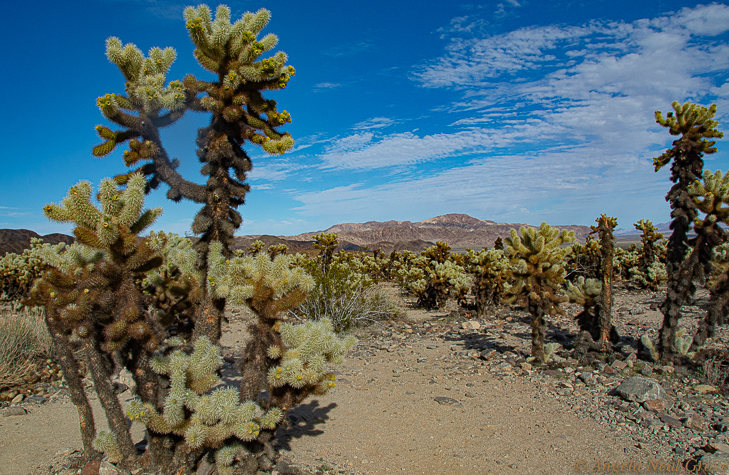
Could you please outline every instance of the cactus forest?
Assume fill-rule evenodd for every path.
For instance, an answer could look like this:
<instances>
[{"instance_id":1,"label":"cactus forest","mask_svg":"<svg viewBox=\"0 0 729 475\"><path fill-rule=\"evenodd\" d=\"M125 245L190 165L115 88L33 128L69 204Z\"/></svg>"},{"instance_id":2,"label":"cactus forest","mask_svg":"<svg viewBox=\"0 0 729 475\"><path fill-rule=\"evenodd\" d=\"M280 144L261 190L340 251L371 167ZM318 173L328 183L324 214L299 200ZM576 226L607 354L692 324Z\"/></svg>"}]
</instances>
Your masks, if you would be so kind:
<instances>
[{"instance_id":1,"label":"cactus forest","mask_svg":"<svg viewBox=\"0 0 729 475\"><path fill-rule=\"evenodd\" d=\"M292 148L295 140L283 129L293 119L269 95L287 87L295 72L284 52L272 53L279 39L272 33L263 34L271 15L265 8L232 21L230 8L186 7L184 17L196 60L216 79L167 78L177 51L152 47L146 56L138 47L113 36L106 41L106 57L122 74L123 89L99 96L96 103L108 125L95 126L102 143L92 149L97 158L120 152L126 168L97 185L81 180L59 201L43 208L49 221L72 224L75 243L52 245L36 240L25 251L0 257L0 281L3 301L29 308L40 307L50 338L50 353L78 411L84 463L102 459L132 473L195 474L209 461L220 474L254 474L271 469L279 457L275 431L287 424L286 412L336 386L334 371L356 344L355 329L398 318L398 310L376 290L385 283L397 288L423 310L491 320L499 307L523 310L531 329L531 346L524 361L535 368L556 368L566 359L611 362L625 357L615 348L626 341L616 328L615 287L659 293L663 321L654 338L646 332L636 343L642 359L661 365L691 365L729 314L729 173L704 169L704 157L716 152L715 139L723 137L715 120L716 107L674 102L671 113L655 112L656 121L676 140L654 163L655 171L668 166L671 173L666 199L671 209L670 235L664 237L648 219L629 224L641 233L641 242L621 249L615 242L616 217L599 215L586 242L577 242L574 232L547 225L514 229L491 246L459 253L440 240L418 254L411 251L343 251L336 233L317 233L310 254L290 252L286 245L255 242L246 249L235 249L235 234L241 225L253 147L278 156ZM205 183L199 185L179 172L180 161L169 156L159 130L173 126L189 112L207 113L209 125L197 131L197 153ZM246 307L253 317L247 342L237 359L240 384L234 387L221 383L221 336L230 308ZM192 223L193 239L149 230L164 210L145 208L145 198L162 185L171 201L189 200L200 205ZM694 303L700 290L708 293L708 302L692 333L678 325L686 305ZM136 389L135 398L124 411L111 380L122 369L131 373ZM567 343L551 341L550 322L560 315L574 319L579 329ZM101 430L85 390L83 372L92 380L110 430ZM140 454L128 423L144 425L146 446ZM23 382L5 379L0 390L12 389Z\"/></svg>"}]
</instances>

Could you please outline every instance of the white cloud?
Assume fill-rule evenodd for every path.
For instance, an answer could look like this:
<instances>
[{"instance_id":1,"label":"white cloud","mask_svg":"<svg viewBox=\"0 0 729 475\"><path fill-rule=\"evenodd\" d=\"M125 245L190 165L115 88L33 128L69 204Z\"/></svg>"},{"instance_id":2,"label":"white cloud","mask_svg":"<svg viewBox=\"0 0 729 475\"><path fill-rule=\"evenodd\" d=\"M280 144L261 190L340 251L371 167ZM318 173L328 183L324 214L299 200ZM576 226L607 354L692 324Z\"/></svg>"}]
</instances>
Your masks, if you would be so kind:
<instances>
[{"instance_id":1,"label":"white cloud","mask_svg":"<svg viewBox=\"0 0 729 475\"><path fill-rule=\"evenodd\" d=\"M326 90L338 88L342 86L342 83L322 82L322 83L318 83L314 85L312 92L320 92Z\"/></svg>"},{"instance_id":2,"label":"white cloud","mask_svg":"<svg viewBox=\"0 0 729 475\"><path fill-rule=\"evenodd\" d=\"M276 182L284 180L293 172L302 168L302 164L292 162L289 158L275 159L265 159L256 161L252 169L248 174L248 178L252 181L265 181ZM261 190L267 188L260 184L256 184L254 188Z\"/></svg>"},{"instance_id":3,"label":"white cloud","mask_svg":"<svg viewBox=\"0 0 729 475\"><path fill-rule=\"evenodd\" d=\"M358 130L362 130L383 128L397 124L403 121L382 117L377 117L364 121L360 122L354 125L352 129Z\"/></svg>"}]
</instances>

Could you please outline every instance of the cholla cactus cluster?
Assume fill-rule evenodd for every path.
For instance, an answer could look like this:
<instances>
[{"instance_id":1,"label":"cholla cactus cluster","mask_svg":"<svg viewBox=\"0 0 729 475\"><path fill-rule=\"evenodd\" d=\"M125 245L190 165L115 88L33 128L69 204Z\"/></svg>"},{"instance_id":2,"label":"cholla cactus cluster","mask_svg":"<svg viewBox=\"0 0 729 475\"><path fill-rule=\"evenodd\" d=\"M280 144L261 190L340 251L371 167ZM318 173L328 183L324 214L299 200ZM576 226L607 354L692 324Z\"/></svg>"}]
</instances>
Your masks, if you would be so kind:
<instances>
[{"instance_id":1,"label":"cholla cactus cluster","mask_svg":"<svg viewBox=\"0 0 729 475\"><path fill-rule=\"evenodd\" d=\"M418 305L428 309L443 308L449 298L463 298L471 286L471 279L464 269L453 261L447 260L441 263L424 256L420 256L412 261L412 267L407 273L408 289L418 297Z\"/></svg>"},{"instance_id":2,"label":"cholla cactus cluster","mask_svg":"<svg viewBox=\"0 0 729 475\"><path fill-rule=\"evenodd\" d=\"M31 238L30 247L19 254L9 252L0 258L0 300L18 300L28 297L34 281L42 276L48 267L44 256L48 250L53 254L57 254L63 252L67 245L63 243L51 245L38 238Z\"/></svg>"},{"instance_id":3,"label":"cholla cactus cluster","mask_svg":"<svg viewBox=\"0 0 729 475\"><path fill-rule=\"evenodd\" d=\"M506 292L510 289L511 265L503 250L492 249L490 250L484 249L478 252L468 249L465 258L467 271L472 277L473 284L471 290L474 296L477 315L483 316L488 308L500 304Z\"/></svg>"},{"instance_id":4,"label":"cholla cactus cluster","mask_svg":"<svg viewBox=\"0 0 729 475\"><path fill-rule=\"evenodd\" d=\"M278 255L272 260L267 253L260 252L254 256L240 257L226 259L222 253L222 244L214 243L210 248L208 259L209 266L207 284L208 292L216 298L224 298L235 304L247 304L262 317L268 319L275 319L278 314L299 304L314 285L313 279L299 267L292 268L292 257L287 255Z\"/></svg>"}]
</instances>

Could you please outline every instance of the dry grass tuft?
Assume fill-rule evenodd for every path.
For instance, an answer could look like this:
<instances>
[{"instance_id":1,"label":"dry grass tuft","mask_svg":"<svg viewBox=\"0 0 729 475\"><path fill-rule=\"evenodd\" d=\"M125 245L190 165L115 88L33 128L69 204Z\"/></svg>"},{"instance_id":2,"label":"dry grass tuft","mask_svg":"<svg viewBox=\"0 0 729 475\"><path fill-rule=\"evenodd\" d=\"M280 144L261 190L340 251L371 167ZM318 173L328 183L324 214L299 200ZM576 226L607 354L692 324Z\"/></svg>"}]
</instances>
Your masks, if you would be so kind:
<instances>
[{"instance_id":1,"label":"dry grass tuft","mask_svg":"<svg viewBox=\"0 0 729 475\"><path fill-rule=\"evenodd\" d=\"M23 385L32 371L29 363L36 358L49 358L52 353L52 341L45 325L43 309L37 308L29 308L11 304L0 309L0 391Z\"/></svg>"}]
</instances>

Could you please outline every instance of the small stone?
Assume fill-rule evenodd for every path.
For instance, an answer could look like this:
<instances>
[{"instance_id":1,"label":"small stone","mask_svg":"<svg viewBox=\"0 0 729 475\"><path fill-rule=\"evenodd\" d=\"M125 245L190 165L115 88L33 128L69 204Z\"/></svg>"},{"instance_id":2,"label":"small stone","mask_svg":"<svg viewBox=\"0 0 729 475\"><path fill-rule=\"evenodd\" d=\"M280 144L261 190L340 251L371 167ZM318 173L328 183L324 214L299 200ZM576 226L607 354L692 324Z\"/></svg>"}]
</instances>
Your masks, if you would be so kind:
<instances>
[{"instance_id":1,"label":"small stone","mask_svg":"<svg viewBox=\"0 0 729 475\"><path fill-rule=\"evenodd\" d=\"M480 322L473 320L465 322L462 323L462 328L465 330L479 330L481 327Z\"/></svg>"},{"instance_id":2,"label":"small stone","mask_svg":"<svg viewBox=\"0 0 729 475\"><path fill-rule=\"evenodd\" d=\"M67 447L68 448L63 448L57 451L54 455L54 457L68 457L74 453L78 452L76 449Z\"/></svg>"},{"instance_id":3,"label":"small stone","mask_svg":"<svg viewBox=\"0 0 729 475\"><path fill-rule=\"evenodd\" d=\"M532 365L529 363L528 363L525 362L520 364L521 369L525 371L529 371L532 369Z\"/></svg>"},{"instance_id":4,"label":"small stone","mask_svg":"<svg viewBox=\"0 0 729 475\"><path fill-rule=\"evenodd\" d=\"M660 417L661 422L662 422L667 425L674 428L679 428L683 427L682 423L677 419L671 416L665 415L664 415Z\"/></svg>"},{"instance_id":5,"label":"small stone","mask_svg":"<svg viewBox=\"0 0 729 475\"><path fill-rule=\"evenodd\" d=\"M675 369L673 366L669 366L668 365L660 367L660 369L663 373L670 374L674 373Z\"/></svg>"},{"instance_id":6,"label":"small stone","mask_svg":"<svg viewBox=\"0 0 729 475\"><path fill-rule=\"evenodd\" d=\"M446 397L435 397L434 400L438 403L442 405L451 405L459 407L462 407L462 404L458 401L452 398Z\"/></svg>"},{"instance_id":7,"label":"small stone","mask_svg":"<svg viewBox=\"0 0 729 475\"><path fill-rule=\"evenodd\" d=\"M616 372L616 371L613 367L609 366L606 365L603 369L602 371L606 374L615 374Z\"/></svg>"},{"instance_id":8,"label":"small stone","mask_svg":"<svg viewBox=\"0 0 729 475\"><path fill-rule=\"evenodd\" d=\"M697 385L695 388L696 392L700 394L704 394L714 392L717 390L715 386L704 384L700 384L702 385Z\"/></svg>"},{"instance_id":9,"label":"small stone","mask_svg":"<svg viewBox=\"0 0 729 475\"><path fill-rule=\"evenodd\" d=\"M437 346L435 345L430 345L426 346L426 349L437 349Z\"/></svg>"},{"instance_id":10,"label":"small stone","mask_svg":"<svg viewBox=\"0 0 729 475\"><path fill-rule=\"evenodd\" d=\"M579 376L579 377L582 381L587 382L588 380L592 380L594 376L593 373L589 372L582 372Z\"/></svg>"},{"instance_id":11,"label":"small stone","mask_svg":"<svg viewBox=\"0 0 729 475\"><path fill-rule=\"evenodd\" d=\"M471 392L466 392L465 395L465 397L471 398L475 398L475 394Z\"/></svg>"},{"instance_id":12,"label":"small stone","mask_svg":"<svg viewBox=\"0 0 729 475\"><path fill-rule=\"evenodd\" d=\"M637 361L637 357L636 353L631 353L625 360L626 362L630 362L634 363Z\"/></svg>"},{"instance_id":13,"label":"small stone","mask_svg":"<svg viewBox=\"0 0 729 475\"><path fill-rule=\"evenodd\" d=\"M713 441L709 442L705 448L706 451L710 453L723 452L721 453L729 454L729 445L719 442Z\"/></svg>"},{"instance_id":14,"label":"small stone","mask_svg":"<svg viewBox=\"0 0 729 475\"><path fill-rule=\"evenodd\" d=\"M611 366L613 369L619 371L627 367L627 364L622 361L618 360L615 360Z\"/></svg>"},{"instance_id":15,"label":"small stone","mask_svg":"<svg viewBox=\"0 0 729 475\"><path fill-rule=\"evenodd\" d=\"M101 463L99 460L93 460L86 463L86 464L81 472L81 475L98 475L100 471L100 467Z\"/></svg>"},{"instance_id":16,"label":"small stone","mask_svg":"<svg viewBox=\"0 0 729 475\"><path fill-rule=\"evenodd\" d=\"M650 400L643 402L643 406L645 409L654 413L658 413L666 410L666 402L662 398L658 400Z\"/></svg>"},{"instance_id":17,"label":"small stone","mask_svg":"<svg viewBox=\"0 0 729 475\"><path fill-rule=\"evenodd\" d=\"M15 407L11 407L7 409L4 413L4 417L23 415L27 414L27 410L25 408L16 406Z\"/></svg>"},{"instance_id":18,"label":"small stone","mask_svg":"<svg viewBox=\"0 0 729 475\"><path fill-rule=\"evenodd\" d=\"M22 394L17 394L11 401L11 403L16 404L17 404L23 401L24 397L24 395Z\"/></svg>"},{"instance_id":19,"label":"small stone","mask_svg":"<svg viewBox=\"0 0 729 475\"><path fill-rule=\"evenodd\" d=\"M691 414L683 421L683 425L688 428L698 431L702 431L706 429L706 424L703 418L696 414Z\"/></svg>"},{"instance_id":20,"label":"small stone","mask_svg":"<svg viewBox=\"0 0 729 475\"><path fill-rule=\"evenodd\" d=\"M715 427L716 427L717 431L722 432L727 432L729 429L729 418L724 418L726 419L722 419L719 423L717 423Z\"/></svg>"}]
</instances>

